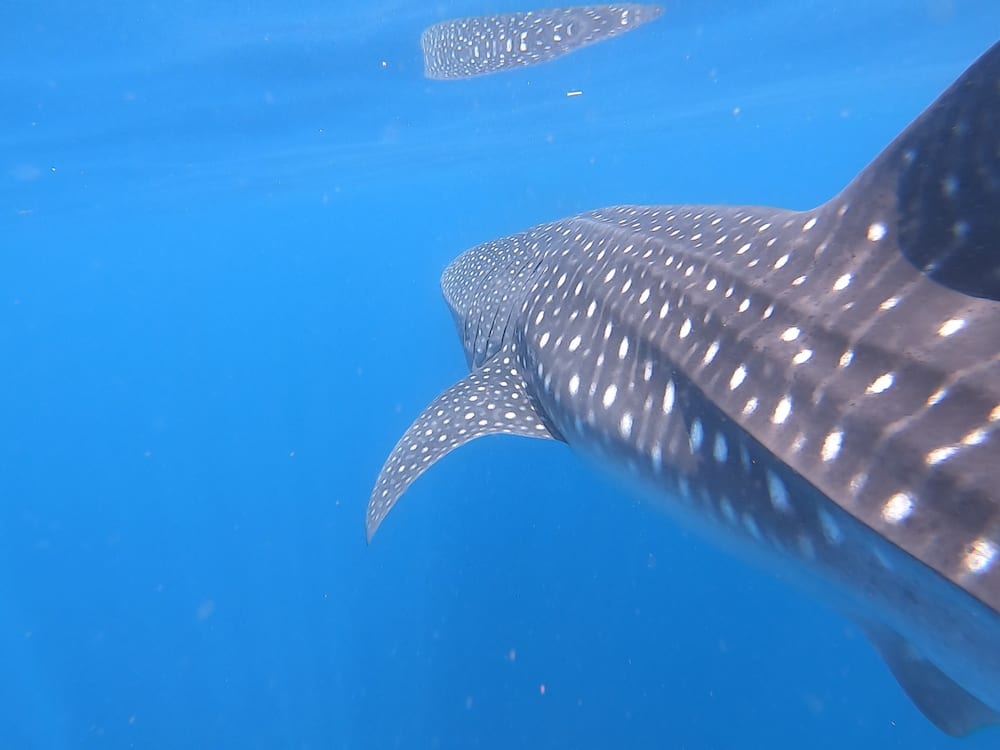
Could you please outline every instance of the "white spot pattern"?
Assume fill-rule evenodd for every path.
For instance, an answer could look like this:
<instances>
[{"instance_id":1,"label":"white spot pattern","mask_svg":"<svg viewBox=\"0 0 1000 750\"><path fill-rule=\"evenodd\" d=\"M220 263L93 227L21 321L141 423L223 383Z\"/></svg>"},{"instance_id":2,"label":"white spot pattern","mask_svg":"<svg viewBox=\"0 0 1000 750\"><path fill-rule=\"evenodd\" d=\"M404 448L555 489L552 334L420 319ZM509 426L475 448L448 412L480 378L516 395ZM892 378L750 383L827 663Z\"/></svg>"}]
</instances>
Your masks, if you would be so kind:
<instances>
[{"instance_id":1,"label":"white spot pattern","mask_svg":"<svg viewBox=\"0 0 1000 750\"><path fill-rule=\"evenodd\" d=\"M823 443L821 456L824 462L830 462L835 460L839 455L842 447L843 437L843 432L840 430L834 430L827 435Z\"/></svg>"},{"instance_id":2,"label":"white spot pattern","mask_svg":"<svg viewBox=\"0 0 1000 750\"><path fill-rule=\"evenodd\" d=\"M867 234L868 239L873 242L878 242L884 239L886 235L886 228L884 224L876 222L869 226Z\"/></svg>"},{"instance_id":3,"label":"white spot pattern","mask_svg":"<svg viewBox=\"0 0 1000 750\"><path fill-rule=\"evenodd\" d=\"M613 384L608 385L604 392L602 403L605 409L609 409L615 401L617 396L617 385Z\"/></svg>"},{"instance_id":4,"label":"white spot pattern","mask_svg":"<svg viewBox=\"0 0 1000 750\"><path fill-rule=\"evenodd\" d=\"M991 540L984 538L978 538L971 545L964 559L964 565L973 574L982 574L992 567L996 561L998 556L998 545Z\"/></svg>"},{"instance_id":5,"label":"white spot pattern","mask_svg":"<svg viewBox=\"0 0 1000 750\"><path fill-rule=\"evenodd\" d=\"M778 403L772 415L772 422L777 425L784 424L792 413L792 402L790 397L784 396Z\"/></svg>"},{"instance_id":6,"label":"white spot pattern","mask_svg":"<svg viewBox=\"0 0 1000 750\"><path fill-rule=\"evenodd\" d=\"M908 493L903 492L899 492L890 497L883 507L881 515L883 520L887 523L895 525L903 522L909 518L913 511L914 505L912 498Z\"/></svg>"},{"instance_id":7,"label":"white spot pattern","mask_svg":"<svg viewBox=\"0 0 1000 750\"><path fill-rule=\"evenodd\" d=\"M884 373L877 378L870 384L866 390L866 393L871 394L880 394L886 391L893 386L895 378L894 373Z\"/></svg>"},{"instance_id":8,"label":"white spot pattern","mask_svg":"<svg viewBox=\"0 0 1000 750\"><path fill-rule=\"evenodd\" d=\"M736 390L745 380L747 376L747 371L744 365L740 364L734 371L730 379L730 390Z\"/></svg>"},{"instance_id":9,"label":"white spot pattern","mask_svg":"<svg viewBox=\"0 0 1000 750\"><path fill-rule=\"evenodd\" d=\"M767 489L769 497L774 508L778 511L784 513L790 512L792 508L789 494L785 485L777 475L769 470L766 474Z\"/></svg>"},{"instance_id":10,"label":"white spot pattern","mask_svg":"<svg viewBox=\"0 0 1000 750\"><path fill-rule=\"evenodd\" d=\"M966 320L952 318L943 323L938 330L938 334L942 337L948 337L953 335L963 329L966 324Z\"/></svg>"},{"instance_id":11,"label":"white spot pattern","mask_svg":"<svg viewBox=\"0 0 1000 750\"><path fill-rule=\"evenodd\" d=\"M726 462L728 457L728 446L725 438L721 432L716 435L713 455L716 461L721 464Z\"/></svg>"}]
</instances>

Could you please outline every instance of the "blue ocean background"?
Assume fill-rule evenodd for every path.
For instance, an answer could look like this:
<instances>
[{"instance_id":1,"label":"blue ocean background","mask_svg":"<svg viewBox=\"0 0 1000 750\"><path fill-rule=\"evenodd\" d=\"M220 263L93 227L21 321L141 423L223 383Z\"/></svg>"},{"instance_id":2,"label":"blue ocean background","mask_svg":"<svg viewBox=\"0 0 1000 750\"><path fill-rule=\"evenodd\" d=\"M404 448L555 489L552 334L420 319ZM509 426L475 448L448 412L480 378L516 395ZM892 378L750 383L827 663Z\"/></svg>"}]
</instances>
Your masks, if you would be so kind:
<instances>
[{"instance_id":1,"label":"blue ocean background","mask_svg":"<svg viewBox=\"0 0 1000 750\"><path fill-rule=\"evenodd\" d=\"M502 438L477 441L444 461L414 486L369 547L364 540L364 508L382 462L410 422L436 394L463 376L466 364L437 283L445 264L472 245L587 209L622 203L739 203L808 208L834 195L1000 34L1000 5L993 0L711 0L671 3L661 21L547 65L470 81L436 82L424 79L418 37L425 26L450 17L526 9L517 0L329 0L153 1L2 0L0 12L0 749L72 748L602 748L935 748L996 749L1000 730L956 743L935 730L910 703L855 626L808 598L702 542L558 444Z\"/></svg>"}]
</instances>

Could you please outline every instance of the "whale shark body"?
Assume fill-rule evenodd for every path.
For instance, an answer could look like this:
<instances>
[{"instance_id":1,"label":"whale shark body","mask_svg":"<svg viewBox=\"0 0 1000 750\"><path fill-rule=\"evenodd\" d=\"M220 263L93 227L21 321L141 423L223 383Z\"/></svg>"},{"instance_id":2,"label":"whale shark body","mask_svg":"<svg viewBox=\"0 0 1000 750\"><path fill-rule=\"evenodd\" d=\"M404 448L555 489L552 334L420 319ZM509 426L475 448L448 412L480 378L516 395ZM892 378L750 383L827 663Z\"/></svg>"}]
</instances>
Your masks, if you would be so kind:
<instances>
[{"instance_id":1,"label":"whale shark body","mask_svg":"<svg viewBox=\"0 0 1000 750\"><path fill-rule=\"evenodd\" d=\"M431 404L399 441L377 480L366 515L369 539L410 484L444 455L477 437L507 434L564 441L582 454L637 479L652 498L689 525L739 553L784 572L859 624L918 708L943 731L960 736L1000 720L1000 43L987 52L839 195L813 211L707 206L613 207L558 221L470 249L448 267L441 282L472 372Z\"/></svg>"},{"instance_id":2,"label":"whale shark body","mask_svg":"<svg viewBox=\"0 0 1000 750\"><path fill-rule=\"evenodd\" d=\"M458 80L507 71L549 62L590 45L611 39L661 17L664 9L657 5L621 4L617 5L595 5L456 19L435 24L424 31L421 38L426 77L436 80Z\"/></svg>"}]
</instances>

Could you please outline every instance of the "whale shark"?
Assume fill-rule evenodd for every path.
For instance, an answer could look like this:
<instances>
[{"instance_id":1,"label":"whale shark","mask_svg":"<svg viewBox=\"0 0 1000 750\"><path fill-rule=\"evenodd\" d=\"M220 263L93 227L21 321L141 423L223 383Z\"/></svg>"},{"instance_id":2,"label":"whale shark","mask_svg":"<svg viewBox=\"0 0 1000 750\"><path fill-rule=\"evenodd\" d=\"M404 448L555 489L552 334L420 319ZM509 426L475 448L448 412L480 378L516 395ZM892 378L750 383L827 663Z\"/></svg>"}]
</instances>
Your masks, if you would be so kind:
<instances>
[{"instance_id":1,"label":"whale shark","mask_svg":"<svg viewBox=\"0 0 1000 750\"><path fill-rule=\"evenodd\" d=\"M426 77L435 80L458 80L497 73L549 62L587 46L611 39L661 17L664 9L657 5L619 4L615 5L595 5L462 18L438 23L424 30L421 37Z\"/></svg>"},{"instance_id":2,"label":"whale shark","mask_svg":"<svg viewBox=\"0 0 1000 750\"><path fill-rule=\"evenodd\" d=\"M392 451L375 484L366 515L369 541L411 483L445 455L476 438L498 434L562 441L586 458L621 474L684 524L754 563L778 571L858 624L917 708L942 731L959 737L1000 721L1000 42L987 51L839 194L813 210L692 205L611 207L550 223L468 249L446 268L441 281L471 372L423 411Z\"/></svg>"}]
</instances>

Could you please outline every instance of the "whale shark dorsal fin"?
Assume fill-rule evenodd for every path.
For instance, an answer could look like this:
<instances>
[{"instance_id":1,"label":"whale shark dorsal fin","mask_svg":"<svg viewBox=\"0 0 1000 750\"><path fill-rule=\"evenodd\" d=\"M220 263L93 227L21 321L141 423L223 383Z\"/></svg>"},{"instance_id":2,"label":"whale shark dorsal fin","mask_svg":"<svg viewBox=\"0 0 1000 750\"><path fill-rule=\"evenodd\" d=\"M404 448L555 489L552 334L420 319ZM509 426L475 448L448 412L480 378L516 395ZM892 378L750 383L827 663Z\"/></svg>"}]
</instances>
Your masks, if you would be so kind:
<instances>
[{"instance_id":1,"label":"whale shark dorsal fin","mask_svg":"<svg viewBox=\"0 0 1000 750\"><path fill-rule=\"evenodd\" d=\"M435 463L457 448L477 438L497 434L515 435L536 438L562 440L551 429L528 397L522 377L509 350L505 348L489 361L443 393L428 406L405 433L388 458L378 478L368 506L366 524L369 542L384 519L410 485Z\"/></svg>"},{"instance_id":2,"label":"whale shark dorsal fin","mask_svg":"<svg viewBox=\"0 0 1000 750\"><path fill-rule=\"evenodd\" d=\"M1000 43L995 44L901 134L833 203L846 210L851 206L879 206L886 230L896 237L900 252L912 265L937 282L963 294L1000 301L1000 258L996 239L1000 234L1000 147Z\"/></svg>"},{"instance_id":3,"label":"whale shark dorsal fin","mask_svg":"<svg viewBox=\"0 0 1000 750\"><path fill-rule=\"evenodd\" d=\"M899 635L882 626L867 625L862 628L902 688L921 712L944 732L952 736L961 737L992 725L1000 724L1000 715L960 686L924 657L909 643Z\"/></svg>"}]
</instances>

